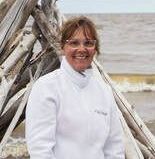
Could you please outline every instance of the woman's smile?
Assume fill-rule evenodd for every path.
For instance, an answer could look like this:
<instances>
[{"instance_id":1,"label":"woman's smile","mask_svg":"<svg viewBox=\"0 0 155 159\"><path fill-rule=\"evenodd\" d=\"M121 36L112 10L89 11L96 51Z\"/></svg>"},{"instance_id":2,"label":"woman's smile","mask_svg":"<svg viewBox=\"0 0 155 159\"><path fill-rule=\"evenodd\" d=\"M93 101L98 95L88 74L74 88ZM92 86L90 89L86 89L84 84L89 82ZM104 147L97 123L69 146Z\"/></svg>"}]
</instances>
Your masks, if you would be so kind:
<instances>
[{"instance_id":1,"label":"woman's smile","mask_svg":"<svg viewBox=\"0 0 155 159\"><path fill-rule=\"evenodd\" d=\"M85 60L88 56L89 55L81 54L75 54L75 56L72 56L76 59Z\"/></svg>"}]
</instances>

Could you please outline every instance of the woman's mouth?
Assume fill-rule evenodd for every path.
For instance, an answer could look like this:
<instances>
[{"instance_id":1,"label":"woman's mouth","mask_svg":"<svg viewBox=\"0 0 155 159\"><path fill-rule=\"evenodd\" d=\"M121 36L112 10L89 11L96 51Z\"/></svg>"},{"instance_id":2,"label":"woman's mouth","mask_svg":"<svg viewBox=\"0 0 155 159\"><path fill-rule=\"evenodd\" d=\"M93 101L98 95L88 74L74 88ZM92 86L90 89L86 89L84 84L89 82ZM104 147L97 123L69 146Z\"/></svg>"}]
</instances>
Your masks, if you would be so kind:
<instances>
[{"instance_id":1,"label":"woman's mouth","mask_svg":"<svg viewBox=\"0 0 155 159\"><path fill-rule=\"evenodd\" d=\"M75 59L84 60L89 57L87 56L89 55L83 54L77 54L73 56Z\"/></svg>"}]
</instances>

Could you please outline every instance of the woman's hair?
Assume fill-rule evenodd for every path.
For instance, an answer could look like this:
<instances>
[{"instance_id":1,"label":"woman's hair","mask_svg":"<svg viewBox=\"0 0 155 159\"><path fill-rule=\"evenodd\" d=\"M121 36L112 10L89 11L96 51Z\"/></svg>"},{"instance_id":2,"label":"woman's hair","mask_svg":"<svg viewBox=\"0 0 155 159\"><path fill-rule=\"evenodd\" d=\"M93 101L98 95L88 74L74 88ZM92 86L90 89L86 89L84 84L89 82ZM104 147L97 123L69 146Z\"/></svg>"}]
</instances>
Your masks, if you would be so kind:
<instances>
[{"instance_id":1,"label":"woman's hair","mask_svg":"<svg viewBox=\"0 0 155 159\"><path fill-rule=\"evenodd\" d=\"M94 40L96 40L96 50L99 55L99 41L97 33L95 26L95 24L88 18L84 16L79 16L81 17L75 17L66 21L63 26L61 30L61 48L63 48L66 42L66 40L71 39L77 29L81 28L83 31L86 37L90 37Z\"/></svg>"}]
</instances>

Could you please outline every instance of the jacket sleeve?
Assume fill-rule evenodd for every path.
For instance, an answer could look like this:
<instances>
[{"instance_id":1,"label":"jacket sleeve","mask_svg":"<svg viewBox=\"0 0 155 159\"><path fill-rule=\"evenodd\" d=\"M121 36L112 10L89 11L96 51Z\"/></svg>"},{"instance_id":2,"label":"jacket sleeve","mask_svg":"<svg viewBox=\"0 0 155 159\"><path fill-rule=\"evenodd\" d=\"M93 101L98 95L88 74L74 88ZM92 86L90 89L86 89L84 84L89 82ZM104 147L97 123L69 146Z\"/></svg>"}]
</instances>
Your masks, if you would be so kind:
<instances>
[{"instance_id":1,"label":"jacket sleeve","mask_svg":"<svg viewBox=\"0 0 155 159\"><path fill-rule=\"evenodd\" d=\"M56 159L53 152L53 149L56 143L55 135L56 129L56 102L54 93L53 89L53 94L48 92L49 91L47 87L45 81L44 83L40 80L38 80L33 86L32 90L30 94L26 110L26 138L28 151L31 159Z\"/></svg>"},{"instance_id":2,"label":"jacket sleeve","mask_svg":"<svg viewBox=\"0 0 155 159\"><path fill-rule=\"evenodd\" d=\"M119 117L119 113L117 109L118 109L113 95L112 92L111 87L110 89L111 107L110 124L110 128L108 137L105 143L104 149L105 159L125 159L125 148L123 138L124 140L124 136L121 124Z\"/></svg>"}]
</instances>

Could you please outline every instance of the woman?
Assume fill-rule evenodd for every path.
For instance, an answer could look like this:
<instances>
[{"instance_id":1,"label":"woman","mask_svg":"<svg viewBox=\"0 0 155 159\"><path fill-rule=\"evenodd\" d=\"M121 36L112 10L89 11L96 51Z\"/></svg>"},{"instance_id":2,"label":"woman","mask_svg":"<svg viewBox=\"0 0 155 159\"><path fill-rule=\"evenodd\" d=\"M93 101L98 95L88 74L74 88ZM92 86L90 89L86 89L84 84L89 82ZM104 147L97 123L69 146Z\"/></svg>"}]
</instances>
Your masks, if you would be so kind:
<instances>
[{"instance_id":1,"label":"woman","mask_svg":"<svg viewBox=\"0 0 155 159\"><path fill-rule=\"evenodd\" d=\"M70 20L65 23L62 29L61 45L64 56L62 60L60 69L54 71L38 79L34 85L31 93L29 99L26 112L26 134L28 149L31 159L124 159L124 148L122 138L123 138L121 125L118 116L116 106L112 92L108 85L103 83L102 86L99 81L95 78L91 64L94 56L99 52L99 43L94 24L87 17L79 17Z\"/></svg>"}]
</instances>

